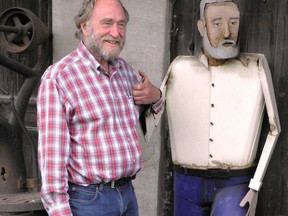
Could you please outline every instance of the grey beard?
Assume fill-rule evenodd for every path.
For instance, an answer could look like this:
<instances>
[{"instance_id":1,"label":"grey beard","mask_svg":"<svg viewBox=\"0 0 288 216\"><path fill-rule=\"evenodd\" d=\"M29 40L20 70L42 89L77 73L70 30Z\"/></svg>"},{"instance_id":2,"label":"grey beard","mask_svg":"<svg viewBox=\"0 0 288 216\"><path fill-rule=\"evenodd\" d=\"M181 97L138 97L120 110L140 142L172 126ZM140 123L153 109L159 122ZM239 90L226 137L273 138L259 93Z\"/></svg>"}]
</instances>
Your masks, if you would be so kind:
<instances>
[{"instance_id":1,"label":"grey beard","mask_svg":"<svg viewBox=\"0 0 288 216\"><path fill-rule=\"evenodd\" d=\"M103 49L103 41L106 39L113 40L113 38L109 37L110 36L101 37L93 32L93 28L90 22L90 21L87 23L88 27L88 35L86 38L87 47L93 52L93 54L106 61L112 61L120 55L120 53L122 50L125 43L125 38L121 40L123 40L121 43L120 39L114 39L116 40L119 42L119 47L114 53L110 53L109 50L107 50Z\"/></svg>"},{"instance_id":2,"label":"grey beard","mask_svg":"<svg viewBox=\"0 0 288 216\"><path fill-rule=\"evenodd\" d=\"M122 47L118 47L120 48L113 54L111 54L100 47L100 44L95 44L95 40L93 36L88 38L87 37L87 42L88 46L92 51L93 53L97 55L102 59L106 60L107 61L114 61L114 59L118 57L122 49Z\"/></svg>"},{"instance_id":3,"label":"grey beard","mask_svg":"<svg viewBox=\"0 0 288 216\"><path fill-rule=\"evenodd\" d=\"M233 58L238 56L239 52L239 47L235 41L231 40L224 40L219 43L217 47L213 47L210 42L207 35L207 31L206 30L202 39L204 51L205 50L212 58L217 59L228 59ZM228 47L223 46L224 42L225 44L227 42L232 43L234 44Z\"/></svg>"}]
</instances>

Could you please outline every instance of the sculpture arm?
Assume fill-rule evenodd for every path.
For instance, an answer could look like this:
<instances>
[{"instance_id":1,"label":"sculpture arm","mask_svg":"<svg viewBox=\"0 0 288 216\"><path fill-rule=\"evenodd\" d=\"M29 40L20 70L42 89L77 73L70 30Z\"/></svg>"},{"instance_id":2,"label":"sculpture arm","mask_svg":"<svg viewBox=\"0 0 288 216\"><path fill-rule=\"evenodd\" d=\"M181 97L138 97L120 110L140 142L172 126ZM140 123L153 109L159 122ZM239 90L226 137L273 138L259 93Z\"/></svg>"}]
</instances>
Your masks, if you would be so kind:
<instances>
[{"instance_id":1,"label":"sculpture arm","mask_svg":"<svg viewBox=\"0 0 288 216\"><path fill-rule=\"evenodd\" d=\"M255 173L253 178L250 182L249 187L254 190L259 191L270 160L281 129L280 124L277 107L274 91L270 70L266 59L264 55L259 54L259 76L261 81L262 89L264 96L267 111L269 120L270 128L269 132L267 136L261 156Z\"/></svg>"},{"instance_id":2,"label":"sculpture arm","mask_svg":"<svg viewBox=\"0 0 288 216\"><path fill-rule=\"evenodd\" d=\"M249 202L249 208L246 216L254 216L255 214L258 198L258 193L262 185L262 182L264 177L276 143L281 130L276 101L274 91L270 70L266 59L264 55L259 54L259 58L258 62L259 66L259 75L266 105L269 121L270 129L266 139L258 165L254 175L249 184L250 189L246 195L241 202L240 206L244 207Z\"/></svg>"},{"instance_id":3,"label":"sculpture arm","mask_svg":"<svg viewBox=\"0 0 288 216\"><path fill-rule=\"evenodd\" d=\"M164 78L160 87L160 89L162 93L162 109L157 113L154 112L152 108L153 107L150 107L145 111L142 123L141 122L141 127L144 134L145 140L147 142L149 141L154 131L154 130L158 125L163 113L165 109L166 93L167 84L172 67L172 63L169 68Z\"/></svg>"}]
</instances>

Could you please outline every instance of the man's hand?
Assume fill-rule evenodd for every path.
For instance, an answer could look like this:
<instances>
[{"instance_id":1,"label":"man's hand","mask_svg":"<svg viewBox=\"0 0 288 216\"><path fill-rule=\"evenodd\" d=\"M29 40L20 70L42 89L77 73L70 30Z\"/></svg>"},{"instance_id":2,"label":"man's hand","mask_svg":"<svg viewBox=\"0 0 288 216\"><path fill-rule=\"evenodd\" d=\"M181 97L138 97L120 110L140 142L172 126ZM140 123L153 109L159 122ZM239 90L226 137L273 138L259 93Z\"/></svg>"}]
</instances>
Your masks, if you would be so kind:
<instances>
[{"instance_id":1,"label":"man's hand","mask_svg":"<svg viewBox=\"0 0 288 216\"><path fill-rule=\"evenodd\" d=\"M160 89L153 85L150 81L147 76L143 71L139 71L139 74L141 77L142 82L137 84L133 87L133 96L135 104L140 105L145 105L155 103L161 98L161 93Z\"/></svg>"},{"instance_id":2,"label":"man's hand","mask_svg":"<svg viewBox=\"0 0 288 216\"><path fill-rule=\"evenodd\" d=\"M246 216L255 216L255 214L258 198L258 191L253 191L255 190L250 189L246 195L243 199L240 204L241 207L244 207L248 202L249 204L249 208L247 212Z\"/></svg>"}]
</instances>

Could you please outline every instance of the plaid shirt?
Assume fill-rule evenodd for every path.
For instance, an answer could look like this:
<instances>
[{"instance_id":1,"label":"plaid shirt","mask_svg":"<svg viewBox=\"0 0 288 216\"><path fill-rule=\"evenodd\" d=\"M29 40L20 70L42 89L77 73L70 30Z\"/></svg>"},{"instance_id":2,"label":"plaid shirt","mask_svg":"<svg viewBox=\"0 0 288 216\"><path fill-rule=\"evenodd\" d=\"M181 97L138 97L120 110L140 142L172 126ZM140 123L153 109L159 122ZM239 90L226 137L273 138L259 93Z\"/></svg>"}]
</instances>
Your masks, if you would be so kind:
<instances>
[{"instance_id":1,"label":"plaid shirt","mask_svg":"<svg viewBox=\"0 0 288 216\"><path fill-rule=\"evenodd\" d=\"M41 196L44 205L49 215L58 216L72 215L69 205L67 192L68 186L68 181L81 185L87 185L93 183L107 182L135 174L141 169L141 151L136 129L138 121L138 107L134 103L132 95L132 87L138 82L135 72L123 59L119 58L109 65L110 75L106 73L100 65L81 42L76 50L68 55L59 62L49 67L43 75L39 89L37 101L37 119L39 133L38 154L42 180ZM162 106L159 102L154 105L156 111Z\"/></svg>"}]
</instances>

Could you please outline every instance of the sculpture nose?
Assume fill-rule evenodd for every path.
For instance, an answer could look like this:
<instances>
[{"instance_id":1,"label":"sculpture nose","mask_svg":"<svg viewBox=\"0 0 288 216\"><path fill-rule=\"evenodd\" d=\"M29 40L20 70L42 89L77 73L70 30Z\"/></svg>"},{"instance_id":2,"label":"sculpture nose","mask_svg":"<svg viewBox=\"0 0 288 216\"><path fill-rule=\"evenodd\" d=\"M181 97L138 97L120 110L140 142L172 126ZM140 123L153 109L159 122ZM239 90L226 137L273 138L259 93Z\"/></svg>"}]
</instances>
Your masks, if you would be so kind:
<instances>
[{"instance_id":1,"label":"sculpture nose","mask_svg":"<svg viewBox=\"0 0 288 216\"><path fill-rule=\"evenodd\" d=\"M226 20L223 24L223 34L225 39L229 38L231 34L230 32L229 25L227 21Z\"/></svg>"}]
</instances>

